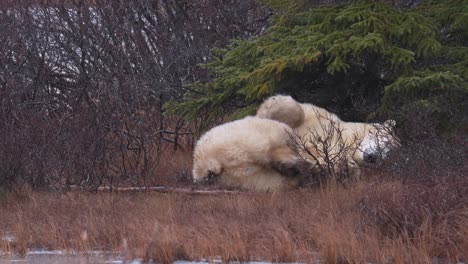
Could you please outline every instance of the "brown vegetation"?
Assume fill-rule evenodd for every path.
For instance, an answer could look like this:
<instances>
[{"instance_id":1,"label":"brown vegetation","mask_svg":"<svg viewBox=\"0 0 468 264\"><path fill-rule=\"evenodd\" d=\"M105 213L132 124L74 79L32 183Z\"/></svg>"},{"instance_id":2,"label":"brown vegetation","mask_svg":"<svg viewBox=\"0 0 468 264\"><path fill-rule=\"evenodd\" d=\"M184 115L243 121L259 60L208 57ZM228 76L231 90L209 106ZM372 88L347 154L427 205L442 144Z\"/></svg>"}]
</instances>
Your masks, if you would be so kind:
<instances>
[{"instance_id":1,"label":"brown vegetation","mask_svg":"<svg viewBox=\"0 0 468 264\"><path fill-rule=\"evenodd\" d=\"M185 91L186 84L209 78L206 70L198 65L209 60L211 48L224 46L233 38L246 38L260 33L272 14L253 0L228 2L219 0L199 1L128 1L118 2L109 0L87 1L62 1L35 0L18 2L9 1L0 4L0 133L0 189L10 190L27 184L35 190L62 190L71 185L79 185L85 189L93 189L104 184L124 184L145 185L158 180L157 171L165 170L159 161L166 158L164 149L190 145L193 140L194 127L179 116L170 116L164 113L163 104L170 100L180 100Z\"/></svg>"},{"instance_id":2,"label":"brown vegetation","mask_svg":"<svg viewBox=\"0 0 468 264\"><path fill-rule=\"evenodd\" d=\"M187 194L135 193L43 193L31 192L3 193L0 199L0 236L11 234L17 236L14 242L0 241L0 251L23 252L28 248L76 249L80 250L101 249L125 252L125 257L142 257L168 263L176 259L220 258L224 260L247 260L302 261L309 263L319 258L328 263L427 263L431 260L466 260L468 256L468 181L465 170L442 177L432 185L418 184L407 184L381 175L363 180L346 187L331 182L316 189L304 189L293 192L224 194L199 196Z\"/></svg>"}]
</instances>

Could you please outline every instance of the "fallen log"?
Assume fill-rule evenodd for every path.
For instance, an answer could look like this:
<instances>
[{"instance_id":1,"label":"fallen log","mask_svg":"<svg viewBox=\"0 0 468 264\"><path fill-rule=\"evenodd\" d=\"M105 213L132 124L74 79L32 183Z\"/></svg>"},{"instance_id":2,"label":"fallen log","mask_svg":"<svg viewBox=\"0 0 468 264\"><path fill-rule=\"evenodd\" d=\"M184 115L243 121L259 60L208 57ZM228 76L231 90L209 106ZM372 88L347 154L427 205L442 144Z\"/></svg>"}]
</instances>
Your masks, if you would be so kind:
<instances>
[{"instance_id":1,"label":"fallen log","mask_svg":"<svg viewBox=\"0 0 468 264\"><path fill-rule=\"evenodd\" d=\"M117 187L105 186L101 186L94 190L98 192L150 192L173 193L179 193L195 195L202 195L225 194L246 194L252 192L242 191L220 190L201 190L193 188L182 188L163 186L158 186L136 187ZM81 191L86 190L78 185L69 186L71 191Z\"/></svg>"}]
</instances>

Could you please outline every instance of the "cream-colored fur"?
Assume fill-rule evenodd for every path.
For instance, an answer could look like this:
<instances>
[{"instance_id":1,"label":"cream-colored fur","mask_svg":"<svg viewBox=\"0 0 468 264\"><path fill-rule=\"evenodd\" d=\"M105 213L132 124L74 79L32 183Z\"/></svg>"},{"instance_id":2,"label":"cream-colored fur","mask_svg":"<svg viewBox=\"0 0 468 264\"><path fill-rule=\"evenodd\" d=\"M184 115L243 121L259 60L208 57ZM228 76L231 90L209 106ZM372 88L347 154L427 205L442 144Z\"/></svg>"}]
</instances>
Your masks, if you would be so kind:
<instances>
[{"instance_id":1,"label":"cream-colored fur","mask_svg":"<svg viewBox=\"0 0 468 264\"><path fill-rule=\"evenodd\" d=\"M360 173L358 166L365 163L365 157L375 153L379 151L384 158L390 147L398 146L398 139L392 135L392 130L395 123L393 120L388 120L383 124L373 123L373 124L349 122L344 122L337 116L324 109L311 104L299 103L289 96L277 95L266 99L264 103L260 106L256 116L262 118L271 118L289 125L294 128L294 132L300 137L306 141L306 148L313 149L317 142L309 142L315 138L311 137L312 133L321 136L326 137L331 124L341 131L343 142L350 149L347 161L348 168L352 169L352 173L356 176ZM331 140L331 146L338 146L338 132ZM338 149L330 149L329 154L334 155ZM280 113L283 111L290 111L292 109L294 114ZM318 157L319 163L324 163L323 157ZM303 114L297 114L299 106L302 110ZM319 145L319 153L322 152ZM290 125L300 123L300 125ZM305 158L310 160L310 156Z\"/></svg>"},{"instance_id":2,"label":"cream-colored fur","mask_svg":"<svg viewBox=\"0 0 468 264\"><path fill-rule=\"evenodd\" d=\"M218 182L225 186L238 188L258 190L273 190L294 187L299 184L300 178L296 176L283 176L277 168L281 167L292 168L304 160L288 146L289 134L293 132L290 127L283 123L268 119L253 117L246 118L223 124L208 131L199 139L195 146L194 155L193 177L195 182L201 182L213 176Z\"/></svg>"},{"instance_id":3,"label":"cream-colored fur","mask_svg":"<svg viewBox=\"0 0 468 264\"><path fill-rule=\"evenodd\" d=\"M256 117L266 118L279 121L288 125L293 128L296 128L300 126L304 123L305 115L304 111L299 103L295 101L291 96L275 96L271 97L262 104L257 111ZM278 107L279 104L282 107Z\"/></svg>"}]
</instances>

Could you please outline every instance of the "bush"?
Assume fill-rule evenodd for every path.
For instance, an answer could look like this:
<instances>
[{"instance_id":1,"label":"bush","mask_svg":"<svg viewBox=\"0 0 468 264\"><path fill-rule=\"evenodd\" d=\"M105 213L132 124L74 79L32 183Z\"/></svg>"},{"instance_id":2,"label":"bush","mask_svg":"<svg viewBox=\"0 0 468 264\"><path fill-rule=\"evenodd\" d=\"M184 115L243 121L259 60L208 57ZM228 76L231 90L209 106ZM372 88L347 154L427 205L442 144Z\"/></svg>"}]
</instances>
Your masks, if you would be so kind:
<instances>
[{"instance_id":1,"label":"bush","mask_svg":"<svg viewBox=\"0 0 468 264\"><path fill-rule=\"evenodd\" d=\"M118 2L110 0L61 2L39 0L22 2L6 1L0 5L0 84L0 188L10 189L17 185L30 184L34 189L63 188L72 185L93 189L104 183L147 184L151 178L157 178L156 172L161 160L161 152L167 148L191 148L193 125L178 116L164 114L162 105L170 99L179 100L184 92L184 83L208 79L207 72L196 64L206 61L210 48L223 46L233 37L243 38L259 33L270 13L251 0L240 3L212 0L193 3L176 1L130 1Z\"/></svg>"}]
</instances>

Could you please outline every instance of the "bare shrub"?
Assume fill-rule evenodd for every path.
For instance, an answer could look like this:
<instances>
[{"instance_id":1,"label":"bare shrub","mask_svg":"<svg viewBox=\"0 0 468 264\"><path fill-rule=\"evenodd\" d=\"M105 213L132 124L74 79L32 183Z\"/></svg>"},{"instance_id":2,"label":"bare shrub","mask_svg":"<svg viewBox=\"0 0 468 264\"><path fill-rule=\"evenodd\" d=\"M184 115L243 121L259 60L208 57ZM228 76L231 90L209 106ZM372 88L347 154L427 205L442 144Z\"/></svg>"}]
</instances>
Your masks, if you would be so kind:
<instances>
[{"instance_id":1,"label":"bare shrub","mask_svg":"<svg viewBox=\"0 0 468 264\"><path fill-rule=\"evenodd\" d=\"M163 111L162 105L169 100L179 100L185 92L185 84L209 78L206 70L197 65L209 59L211 47L224 47L232 37L244 38L260 33L271 13L252 0L227 2L218 0L187 2L173 1L152 1L148 2L128 1L119 2L106 0L62 2L40 0L16 2L12 1L0 5L0 135L0 188L11 189L23 184L29 184L35 189L62 189L74 184L91 190L103 184L145 185L155 181L162 173L158 170L171 160L161 154L168 149L190 149L193 144L193 125L176 116L168 116Z\"/></svg>"},{"instance_id":2,"label":"bare shrub","mask_svg":"<svg viewBox=\"0 0 468 264\"><path fill-rule=\"evenodd\" d=\"M315 128L308 129L308 133L302 135L290 134L290 147L303 157L305 160L314 165L312 172L312 178L319 183L320 180L331 179L342 181L356 175L356 165L352 159L353 154L356 148L354 143L359 140L359 136L355 134L352 139L348 139L344 138L343 133L344 128L341 125L341 121L337 120L334 116L330 115L325 116L318 112L314 113L319 116L320 122L320 126Z\"/></svg>"}]
</instances>

